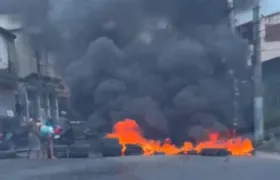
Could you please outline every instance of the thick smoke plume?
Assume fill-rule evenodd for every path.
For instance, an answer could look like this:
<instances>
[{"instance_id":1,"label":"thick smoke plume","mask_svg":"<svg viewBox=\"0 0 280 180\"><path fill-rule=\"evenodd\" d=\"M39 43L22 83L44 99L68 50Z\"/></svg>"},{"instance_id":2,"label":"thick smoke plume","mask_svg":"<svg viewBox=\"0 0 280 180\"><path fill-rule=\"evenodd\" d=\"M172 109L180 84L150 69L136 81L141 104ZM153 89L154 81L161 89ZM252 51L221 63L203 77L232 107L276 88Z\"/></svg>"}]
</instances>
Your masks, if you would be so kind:
<instances>
[{"instance_id":1,"label":"thick smoke plume","mask_svg":"<svg viewBox=\"0 0 280 180\"><path fill-rule=\"evenodd\" d=\"M20 13L27 26L39 28L39 35L35 36L35 41L43 42L46 47L57 54L57 69L66 79L71 91L70 101L73 108L82 118L88 120L88 124L98 132L103 133L110 130L113 123L118 120L128 117L134 118L143 129L145 135L155 137L170 136L175 140L180 140L203 129L222 130L232 127L234 114L233 101L233 80L237 80L240 91L238 98L238 110L239 128L250 124L243 115L245 109L250 105L250 84L247 64L248 54L247 43L228 28L228 12L226 8L226 0L83 0L56 0L52 1L42 0L0 0L1 12ZM254 0L234 0L236 12L244 11L252 6Z\"/></svg>"}]
</instances>

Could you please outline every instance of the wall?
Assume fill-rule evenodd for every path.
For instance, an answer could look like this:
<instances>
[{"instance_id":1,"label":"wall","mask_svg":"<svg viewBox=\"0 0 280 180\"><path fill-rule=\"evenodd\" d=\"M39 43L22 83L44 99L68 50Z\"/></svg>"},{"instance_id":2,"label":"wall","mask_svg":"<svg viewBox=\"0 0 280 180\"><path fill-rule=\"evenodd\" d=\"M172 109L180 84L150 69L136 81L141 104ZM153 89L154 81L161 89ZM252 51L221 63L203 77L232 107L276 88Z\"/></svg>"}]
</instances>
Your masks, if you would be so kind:
<instances>
[{"instance_id":1,"label":"wall","mask_svg":"<svg viewBox=\"0 0 280 180\"><path fill-rule=\"evenodd\" d=\"M1 58L0 65L0 70L8 70L9 68L8 74L13 75L15 69L13 69L13 65L15 64L16 58L14 55L14 44L13 40L9 39L7 39L6 35L4 35L0 33L0 60ZM15 107L15 94L14 94L16 89L12 88L7 88L7 87L1 80L0 89L0 116L7 116L14 117L15 115L14 109ZM6 79L6 80L10 82L6 76L0 78ZM16 82L12 80L14 82L11 82L12 84Z\"/></svg>"},{"instance_id":2,"label":"wall","mask_svg":"<svg viewBox=\"0 0 280 180\"><path fill-rule=\"evenodd\" d=\"M26 33L25 29L21 28L23 29L12 30L12 31L16 36L17 34L17 38L15 42L16 49L19 61L19 67L20 65L19 74L20 77L24 77L32 73L37 73L38 71L37 62L37 58L39 58L39 62L42 75L54 77L54 72L52 72L53 67L52 69L53 64L49 63L51 57L48 52L46 52L44 48L37 46L34 47L31 41L31 37Z\"/></svg>"},{"instance_id":3,"label":"wall","mask_svg":"<svg viewBox=\"0 0 280 180\"><path fill-rule=\"evenodd\" d=\"M7 69L8 69L9 64L8 59L9 61L8 48L8 40L7 40L5 35L0 33L0 70Z\"/></svg>"},{"instance_id":4,"label":"wall","mask_svg":"<svg viewBox=\"0 0 280 180\"><path fill-rule=\"evenodd\" d=\"M6 32L6 30L1 28L0 37L0 69L1 73L0 75L1 79L0 88L0 116L8 116L12 117L16 115L14 111L15 107L15 97L16 85L16 81L15 77L16 69L15 65L17 61L15 52L15 48L13 36Z\"/></svg>"},{"instance_id":5,"label":"wall","mask_svg":"<svg viewBox=\"0 0 280 180\"><path fill-rule=\"evenodd\" d=\"M260 26L261 46L261 57L263 62L264 62L277 57L280 57L280 13L276 13L271 15L262 17L260 22ZM252 21L249 22L241 25L237 27L237 31L244 39L248 40L249 44L253 44L253 25Z\"/></svg>"},{"instance_id":6,"label":"wall","mask_svg":"<svg viewBox=\"0 0 280 180\"><path fill-rule=\"evenodd\" d=\"M277 13L262 17L260 23L261 48L261 56L263 63L263 70L264 92L264 119L266 122L266 124L277 123L278 126L280 117L280 75L279 71L280 63L280 13ZM253 22L248 22L237 27L237 31L240 33L243 38L248 40L251 45L253 42Z\"/></svg>"},{"instance_id":7,"label":"wall","mask_svg":"<svg viewBox=\"0 0 280 180\"><path fill-rule=\"evenodd\" d=\"M36 72L37 70L36 65L34 59L34 54L32 50L29 38L27 34L24 30L23 25L18 17L14 15L10 15L2 14L0 16L0 26L1 26L14 33L17 37L15 40L15 45L17 57L17 65L18 77L22 77L26 76L32 72Z\"/></svg>"},{"instance_id":8,"label":"wall","mask_svg":"<svg viewBox=\"0 0 280 180\"><path fill-rule=\"evenodd\" d=\"M275 59L268 61L267 61L263 63L263 67L264 91L264 102L265 112L264 117L266 121L278 121L280 118L280 75L279 70L280 62L280 58L275 58Z\"/></svg>"},{"instance_id":9,"label":"wall","mask_svg":"<svg viewBox=\"0 0 280 180\"><path fill-rule=\"evenodd\" d=\"M53 66L54 66L53 62L54 56L43 48L38 46L35 47L32 45L31 38L27 32L22 22L18 16L14 15L12 15L0 14L0 26L1 26L9 30L14 33L17 37L15 41L15 44L18 61L17 64L18 69L18 73L20 77L24 77L32 73L37 73L38 71L36 57L36 50L39 54L40 60L40 65L42 72L42 74L48 76L52 77L56 77L56 75Z\"/></svg>"},{"instance_id":10,"label":"wall","mask_svg":"<svg viewBox=\"0 0 280 180\"><path fill-rule=\"evenodd\" d=\"M19 17L20 16L14 15L0 14L0 26L8 30L18 29L23 27L23 25Z\"/></svg>"},{"instance_id":11,"label":"wall","mask_svg":"<svg viewBox=\"0 0 280 180\"><path fill-rule=\"evenodd\" d=\"M33 49L31 47L31 43L27 34L21 29L17 30L12 31L14 32L14 33L17 37L15 41L16 53L17 53L18 61L18 76L20 77L24 77L28 75L33 72L36 72L37 70L36 62Z\"/></svg>"},{"instance_id":12,"label":"wall","mask_svg":"<svg viewBox=\"0 0 280 180\"><path fill-rule=\"evenodd\" d=\"M32 40L32 36L26 31L30 31L30 29L26 29L23 24L17 16L3 15L0 14L0 26L4 27L15 34L17 37L15 41L15 46L17 57L17 71L19 77L25 77L33 73L38 73L38 59L39 61L39 65L42 75L52 77L57 77L57 76L54 70L54 62L55 56L51 53L46 51L44 47L38 43L34 44ZM30 115L31 116L36 116L41 117L41 111L37 111L38 109L42 110L43 108L45 113L49 109L45 106L44 101L45 103L43 96L41 99L41 107L39 107L37 99L36 93L35 93L37 89L35 88L33 93L28 91L28 97L22 90L21 94L24 96L20 99L24 105L29 102L29 106L24 106L27 107L25 112L26 116ZM54 112L57 112L56 106L53 107ZM0 90L0 101L2 93L1 92L1 87ZM0 115L1 113L1 102L0 104ZM55 118L57 113L53 113ZM24 89L23 86L19 88Z\"/></svg>"},{"instance_id":13,"label":"wall","mask_svg":"<svg viewBox=\"0 0 280 180\"><path fill-rule=\"evenodd\" d=\"M9 90L1 88L0 89L0 116L8 116L12 117L15 116L15 110L14 112L15 104L15 96L14 91Z\"/></svg>"},{"instance_id":14,"label":"wall","mask_svg":"<svg viewBox=\"0 0 280 180\"><path fill-rule=\"evenodd\" d=\"M275 13L277 14L271 14L273 15L263 17L261 21L261 27L260 31L261 37L261 53L262 61L266 61L280 56L280 13ZM279 28L276 27L279 26Z\"/></svg>"},{"instance_id":15,"label":"wall","mask_svg":"<svg viewBox=\"0 0 280 180\"><path fill-rule=\"evenodd\" d=\"M15 43L14 41L16 37L13 33L11 33L5 29L1 27L0 28L0 65L1 79L5 81L6 82L11 85L14 84L15 86L15 82L12 83L11 81L9 82L9 80L17 75L17 59L15 47ZM3 81L1 81L1 82L3 86Z\"/></svg>"}]
</instances>

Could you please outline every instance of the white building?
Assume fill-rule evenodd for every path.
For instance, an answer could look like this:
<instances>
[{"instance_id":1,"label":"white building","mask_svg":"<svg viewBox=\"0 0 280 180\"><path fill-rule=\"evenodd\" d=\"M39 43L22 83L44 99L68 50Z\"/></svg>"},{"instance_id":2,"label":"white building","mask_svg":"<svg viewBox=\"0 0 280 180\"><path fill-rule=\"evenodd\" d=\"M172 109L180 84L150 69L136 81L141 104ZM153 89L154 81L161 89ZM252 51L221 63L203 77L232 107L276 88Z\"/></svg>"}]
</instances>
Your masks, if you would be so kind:
<instances>
[{"instance_id":1,"label":"white building","mask_svg":"<svg viewBox=\"0 0 280 180\"><path fill-rule=\"evenodd\" d=\"M260 25L261 43L261 54L263 74L264 90L264 102L265 112L264 117L265 121L271 121L273 126L275 125L275 121L279 121L280 117L280 73L279 69L280 65L280 12L269 15L261 17ZM254 43L253 42L253 22L249 22L236 27L240 33L244 38L249 40L250 44Z\"/></svg>"},{"instance_id":2,"label":"white building","mask_svg":"<svg viewBox=\"0 0 280 180\"><path fill-rule=\"evenodd\" d=\"M263 62L266 61L279 57L280 57L280 12L266 16L262 16L260 22L260 26L261 46L261 58ZM245 23L238 26L237 29L243 38L248 39L250 44L253 44L253 22L251 21L246 23Z\"/></svg>"}]
</instances>

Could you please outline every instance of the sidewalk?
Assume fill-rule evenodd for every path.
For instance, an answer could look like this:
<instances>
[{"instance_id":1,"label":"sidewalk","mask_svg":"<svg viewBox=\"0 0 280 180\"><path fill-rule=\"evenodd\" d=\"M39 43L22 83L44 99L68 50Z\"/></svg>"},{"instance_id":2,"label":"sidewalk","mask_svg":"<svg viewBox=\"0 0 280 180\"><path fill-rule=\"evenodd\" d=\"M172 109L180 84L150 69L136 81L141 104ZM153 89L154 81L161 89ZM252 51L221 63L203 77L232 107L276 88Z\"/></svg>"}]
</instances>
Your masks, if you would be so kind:
<instances>
[{"instance_id":1,"label":"sidewalk","mask_svg":"<svg viewBox=\"0 0 280 180\"><path fill-rule=\"evenodd\" d=\"M269 152L257 151L255 154L256 157L263 158L272 159L276 160L280 160L280 153L274 152Z\"/></svg>"}]
</instances>

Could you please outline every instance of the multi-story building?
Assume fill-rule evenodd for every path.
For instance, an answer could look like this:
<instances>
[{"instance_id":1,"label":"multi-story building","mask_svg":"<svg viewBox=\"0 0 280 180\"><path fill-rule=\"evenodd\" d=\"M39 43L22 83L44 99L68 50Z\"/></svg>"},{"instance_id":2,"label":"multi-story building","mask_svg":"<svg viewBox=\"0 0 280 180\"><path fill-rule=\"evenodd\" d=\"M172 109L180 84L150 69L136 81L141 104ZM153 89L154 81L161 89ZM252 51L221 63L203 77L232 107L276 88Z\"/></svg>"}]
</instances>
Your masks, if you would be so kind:
<instances>
[{"instance_id":1,"label":"multi-story building","mask_svg":"<svg viewBox=\"0 0 280 180\"><path fill-rule=\"evenodd\" d=\"M0 27L0 118L5 117L14 117L16 114L16 98L15 94L17 90L17 72L16 61L15 46L14 41L16 37L15 35L2 27Z\"/></svg>"},{"instance_id":2,"label":"multi-story building","mask_svg":"<svg viewBox=\"0 0 280 180\"><path fill-rule=\"evenodd\" d=\"M280 64L280 12L272 14L266 16L262 16L260 20L260 27L259 32L260 30L261 46L261 58L263 66L264 93L265 116L265 120L270 121L278 120L280 117L280 74L279 70ZM253 43L253 22L251 21L246 23L242 24L237 27L237 32L252 45Z\"/></svg>"},{"instance_id":3,"label":"multi-story building","mask_svg":"<svg viewBox=\"0 0 280 180\"><path fill-rule=\"evenodd\" d=\"M260 30L259 28L261 39L261 58L263 62L267 61L280 57L280 12L266 16L262 16L260 20ZM248 40L251 45L253 44L253 22L251 21L246 23L242 24L237 27L237 31L243 38Z\"/></svg>"},{"instance_id":4,"label":"multi-story building","mask_svg":"<svg viewBox=\"0 0 280 180\"><path fill-rule=\"evenodd\" d=\"M58 100L67 96L64 91L64 85L61 84L61 79L54 72L53 55L47 51L42 44L38 41L35 42L33 41L36 35L29 32L29 29L26 28L18 16L6 15L0 15L0 26L5 27L8 31L13 33L17 37L15 40L15 47L18 61L17 62L17 74L19 78L18 85L18 91L21 103L25 109L24 114L28 119L30 117L42 120L50 116L54 117L55 119L58 118L59 114Z\"/></svg>"}]
</instances>

